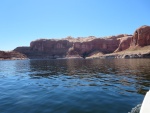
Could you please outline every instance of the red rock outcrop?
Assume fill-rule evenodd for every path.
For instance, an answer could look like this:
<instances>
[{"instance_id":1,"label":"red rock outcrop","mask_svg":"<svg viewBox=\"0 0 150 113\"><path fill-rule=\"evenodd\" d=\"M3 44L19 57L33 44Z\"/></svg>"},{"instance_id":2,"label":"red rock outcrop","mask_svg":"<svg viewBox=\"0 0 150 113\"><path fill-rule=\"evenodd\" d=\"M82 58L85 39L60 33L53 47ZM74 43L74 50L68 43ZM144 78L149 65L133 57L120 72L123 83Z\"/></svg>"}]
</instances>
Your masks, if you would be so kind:
<instances>
[{"instance_id":1,"label":"red rock outcrop","mask_svg":"<svg viewBox=\"0 0 150 113\"><path fill-rule=\"evenodd\" d=\"M30 58L63 58L67 56L77 56L84 57L88 56L92 53L96 51L97 51L101 52L105 54L107 53L111 53L115 51L117 49L120 42L120 40L119 39L125 36L127 36L123 34L121 35L116 36L112 36L105 38L97 38L93 36L87 37L77 37L79 38L68 37L64 39L59 40L49 39L41 39L33 41L30 43L30 47L19 47L14 50L22 53L26 55Z\"/></svg>"},{"instance_id":2,"label":"red rock outcrop","mask_svg":"<svg viewBox=\"0 0 150 113\"><path fill-rule=\"evenodd\" d=\"M108 37L106 38L94 38L91 40L86 41L82 42L78 41L74 42L73 49L73 50L78 52L79 55L83 56L87 56L91 55L91 53L97 52L97 51L105 54L107 53L111 53L115 51L118 47L119 43L120 45L120 41L119 39L123 37L127 36L129 35L125 35L123 34L121 35Z\"/></svg>"},{"instance_id":3,"label":"red rock outcrop","mask_svg":"<svg viewBox=\"0 0 150 113\"><path fill-rule=\"evenodd\" d=\"M139 28L135 31L133 36L131 40L131 44L130 47L141 46L141 47L145 46L150 45L150 26L145 26L147 25L143 26Z\"/></svg>"},{"instance_id":4,"label":"red rock outcrop","mask_svg":"<svg viewBox=\"0 0 150 113\"><path fill-rule=\"evenodd\" d=\"M115 51L116 52L122 51L128 49L130 46L132 36L127 36L123 37L119 39L120 41L120 43L118 47Z\"/></svg>"},{"instance_id":5,"label":"red rock outcrop","mask_svg":"<svg viewBox=\"0 0 150 113\"><path fill-rule=\"evenodd\" d=\"M68 41L69 40L62 40L46 39L39 39L41 40L32 41L30 44L30 49L32 52L30 53L34 53L33 59L34 57L41 58L60 58L58 57L62 58L66 56L69 49L70 48L73 46L73 43ZM29 57L31 57L30 55Z\"/></svg>"},{"instance_id":6,"label":"red rock outcrop","mask_svg":"<svg viewBox=\"0 0 150 113\"><path fill-rule=\"evenodd\" d=\"M8 59L26 59L27 58L26 55L22 54L18 52L12 51L7 52L3 51L0 51L0 58L1 60Z\"/></svg>"},{"instance_id":7,"label":"red rock outcrop","mask_svg":"<svg viewBox=\"0 0 150 113\"><path fill-rule=\"evenodd\" d=\"M86 37L82 37L74 38L70 36L66 38L58 40L54 39L41 39L33 41L30 43L30 47L19 47L14 50L24 54L27 55L28 58L55 58L74 57L82 57L84 58L94 54L95 53L96 54L100 53L101 55L115 52L119 52L127 49L132 47L141 46L145 46L150 45L150 26L142 26L136 30L133 36L132 35L122 34L117 36L113 36L102 38L97 38L93 36Z\"/></svg>"}]
</instances>

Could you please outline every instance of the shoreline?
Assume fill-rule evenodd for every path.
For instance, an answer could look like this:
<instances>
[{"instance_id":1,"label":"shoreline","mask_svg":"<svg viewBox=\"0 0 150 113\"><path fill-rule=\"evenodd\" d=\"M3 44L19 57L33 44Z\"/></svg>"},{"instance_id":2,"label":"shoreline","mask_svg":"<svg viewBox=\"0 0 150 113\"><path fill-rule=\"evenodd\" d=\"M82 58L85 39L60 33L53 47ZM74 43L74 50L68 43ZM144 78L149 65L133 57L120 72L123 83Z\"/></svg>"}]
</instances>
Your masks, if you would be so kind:
<instances>
[{"instance_id":1,"label":"shoreline","mask_svg":"<svg viewBox=\"0 0 150 113\"><path fill-rule=\"evenodd\" d=\"M13 52L1 52L3 53L0 58L0 62L2 60L22 60L31 59L46 60L62 59L96 59L94 58L99 59L97 58L102 59L129 59L144 58L150 58L150 45L142 47L140 47L130 48L123 51L110 53L108 54L104 54L100 52L95 53L95 54L84 57L79 55L66 55L66 56L48 57L43 55L42 58L40 55L40 57L38 56L28 57L23 54L16 52L18 53L11 51Z\"/></svg>"},{"instance_id":2,"label":"shoreline","mask_svg":"<svg viewBox=\"0 0 150 113\"><path fill-rule=\"evenodd\" d=\"M80 57L70 57L58 58L52 59L54 58L30 58L32 59L28 58L7 58L9 59L0 58L0 61L11 60L56 60L71 59L143 59L147 58L150 59L150 53L145 53L147 54L108 54L110 55L106 54L101 56L91 57L84 58Z\"/></svg>"}]
</instances>

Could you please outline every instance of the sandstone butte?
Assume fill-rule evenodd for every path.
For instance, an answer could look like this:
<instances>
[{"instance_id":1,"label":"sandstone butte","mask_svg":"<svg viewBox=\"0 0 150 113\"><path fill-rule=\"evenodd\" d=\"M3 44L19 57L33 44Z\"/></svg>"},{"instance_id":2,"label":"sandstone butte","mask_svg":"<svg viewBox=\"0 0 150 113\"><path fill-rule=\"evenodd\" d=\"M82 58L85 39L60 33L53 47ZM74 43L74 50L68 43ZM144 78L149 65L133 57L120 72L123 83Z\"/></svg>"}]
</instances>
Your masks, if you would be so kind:
<instances>
[{"instance_id":1,"label":"sandstone butte","mask_svg":"<svg viewBox=\"0 0 150 113\"><path fill-rule=\"evenodd\" d=\"M74 38L70 36L69 37L57 40L55 39L42 39L36 40L31 42L29 47L18 47L13 50L14 51L26 56L31 59L46 59L65 58L138 58L149 57L150 59L150 26L142 26L135 31L133 35L123 34L115 36L111 36L102 38L97 38L93 36L86 37L82 37Z\"/></svg>"}]
</instances>

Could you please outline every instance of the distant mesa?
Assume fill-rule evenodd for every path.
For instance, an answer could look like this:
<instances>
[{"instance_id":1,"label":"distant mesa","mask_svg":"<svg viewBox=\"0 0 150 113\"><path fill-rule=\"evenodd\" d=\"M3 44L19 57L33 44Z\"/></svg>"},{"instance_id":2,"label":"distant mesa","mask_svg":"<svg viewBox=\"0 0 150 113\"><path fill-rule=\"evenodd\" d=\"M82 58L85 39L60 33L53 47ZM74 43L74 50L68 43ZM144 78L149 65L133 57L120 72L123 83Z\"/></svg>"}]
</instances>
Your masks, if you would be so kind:
<instances>
[{"instance_id":1,"label":"distant mesa","mask_svg":"<svg viewBox=\"0 0 150 113\"><path fill-rule=\"evenodd\" d=\"M142 26L135 31L133 35L123 34L112 36L100 38L98 38L94 36L84 37L80 37L74 38L70 36L58 40L54 39L39 39L31 42L29 47L18 47L13 50L13 52L17 52L31 59L47 59L66 58L96 58L94 57L103 58L135 58L150 57L150 26Z\"/></svg>"}]
</instances>

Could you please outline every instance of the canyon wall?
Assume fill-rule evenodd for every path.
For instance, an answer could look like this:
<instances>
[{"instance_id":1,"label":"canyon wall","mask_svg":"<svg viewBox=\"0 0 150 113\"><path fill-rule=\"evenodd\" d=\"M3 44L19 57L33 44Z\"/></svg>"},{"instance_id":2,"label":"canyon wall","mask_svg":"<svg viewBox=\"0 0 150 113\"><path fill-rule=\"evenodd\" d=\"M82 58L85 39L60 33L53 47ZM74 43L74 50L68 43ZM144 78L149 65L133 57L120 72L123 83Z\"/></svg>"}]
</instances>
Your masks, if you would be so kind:
<instances>
[{"instance_id":1,"label":"canyon wall","mask_svg":"<svg viewBox=\"0 0 150 113\"><path fill-rule=\"evenodd\" d=\"M33 41L30 43L30 47L18 47L13 51L17 51L26 55L30 58L62 58L69 57L73 56L84 57L88 56L94 52L97 51L104 53L104 54L113 52L117 49L119 44L122 37L128 37L128 35L126 35L122 34L122 35L115 36L111 36L107 38L98 38L90 36L91 37L80 37L76 38L68 37L64 39L57 40L53 39L41 39Z\"/></svg>"},{"instance_id":2,"label":"canyon wall","mask_svg":"<svg viewBox=\"0 0 150 113\"><path fill-rule=\"evenodd\" d=\"M111 36L103 38L97 38L93 36L86 37L82 37L74 38L70 36L66 38L57 40L55 39L41 39L33 41L30 43L30 47L17 47L17 48L13 50L16 51L26 55L27 57L32 59L33 58L57 58L76 57L82 57L84 58L89 56L95 53L107 54L109 53L118 52L131 48L138 46L145 46L150 45L150 26L143 26L139 28L138 28L133 35L134 36L131 35L123 34L115 36Z\"/></svg>"}]
</instances>

